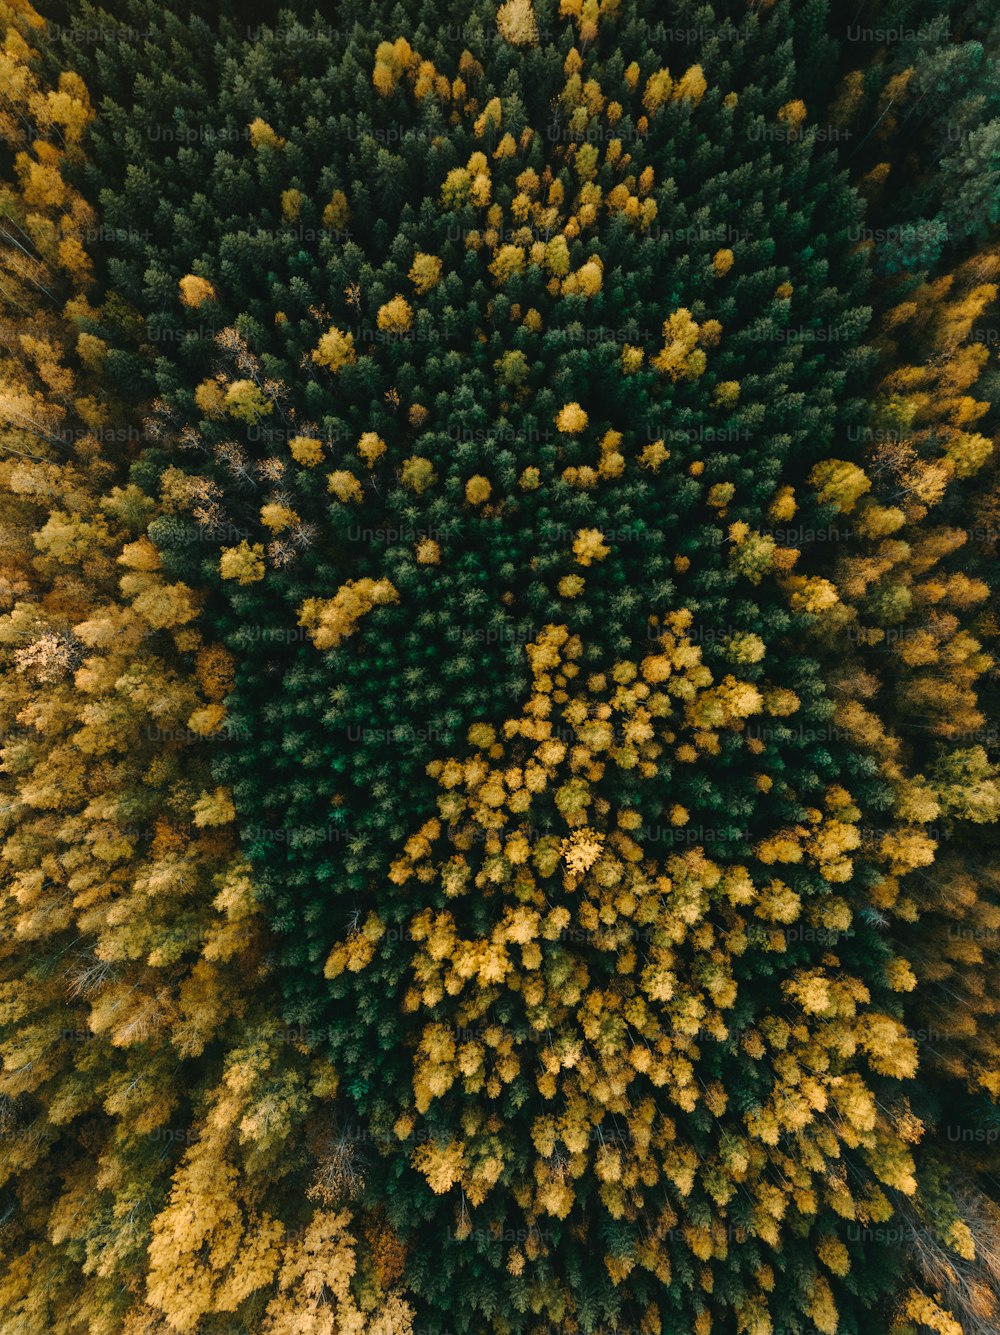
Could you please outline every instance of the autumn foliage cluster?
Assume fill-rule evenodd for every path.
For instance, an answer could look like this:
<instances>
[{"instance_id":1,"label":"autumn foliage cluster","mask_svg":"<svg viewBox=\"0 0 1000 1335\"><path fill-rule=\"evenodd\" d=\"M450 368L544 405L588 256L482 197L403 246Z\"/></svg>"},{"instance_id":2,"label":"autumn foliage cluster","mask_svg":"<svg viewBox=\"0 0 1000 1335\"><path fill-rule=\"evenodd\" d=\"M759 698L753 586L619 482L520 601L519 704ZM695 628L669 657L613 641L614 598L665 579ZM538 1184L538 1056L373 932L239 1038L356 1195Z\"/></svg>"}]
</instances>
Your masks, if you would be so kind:
<instances>
[{"instance_id":1,"label":"autumn foliage cluster","mask_svg":"<svg viewBox=\"0 0 1000 1335\"><path fill-rule=\"evenodd\" d=\"M1000 749L995 725L1000 513L1000 21L987 3L887 0L850 19L827 0L534 0L276 5L0 2L0 1335L985 1335L1000 1328Z\"/></svg>"}]
</instances>

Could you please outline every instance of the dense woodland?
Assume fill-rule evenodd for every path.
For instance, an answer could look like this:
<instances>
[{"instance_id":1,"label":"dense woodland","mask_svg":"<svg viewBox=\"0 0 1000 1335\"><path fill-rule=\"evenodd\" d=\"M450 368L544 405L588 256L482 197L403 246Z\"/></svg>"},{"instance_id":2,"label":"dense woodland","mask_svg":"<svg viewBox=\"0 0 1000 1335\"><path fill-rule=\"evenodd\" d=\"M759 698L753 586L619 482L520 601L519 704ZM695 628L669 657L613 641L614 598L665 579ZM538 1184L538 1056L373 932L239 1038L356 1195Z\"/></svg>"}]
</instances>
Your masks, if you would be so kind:
<instances>
[{"instance_id":1,"label":"dense woodland","mask_svg":"<svg viewBox=\"0 0 1000 1335\"><path fill-rule=\"evenodd\" d=\"M987 1335L1000 1329L1000 734L997 713L1000 376L1000 15L991 1L502 0L254 4L0 1L0 1335Z\"/></svg>"}]
</instances>

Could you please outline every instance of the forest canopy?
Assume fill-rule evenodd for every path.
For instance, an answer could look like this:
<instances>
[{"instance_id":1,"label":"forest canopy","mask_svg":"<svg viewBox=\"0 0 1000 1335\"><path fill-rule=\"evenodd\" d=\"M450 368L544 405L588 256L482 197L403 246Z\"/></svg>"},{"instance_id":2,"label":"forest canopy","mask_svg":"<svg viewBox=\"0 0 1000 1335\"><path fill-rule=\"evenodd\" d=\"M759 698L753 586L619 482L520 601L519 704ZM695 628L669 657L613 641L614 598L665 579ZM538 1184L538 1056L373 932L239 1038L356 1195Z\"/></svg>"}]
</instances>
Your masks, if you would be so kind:
<instances>
[{"instance_id":1,"label":"forest canopy","mask_svg":"<svg viewBox=\"0 0 1000 1335\"><path fill-rule=\"evenodd\" d=\"M1000 938L997 540L1000 535L1000 17L986 1L879 0L850 15L827 0L485 0L311 4L0 0L0 1335L989 1335L1000 1326Z\"/></svg>"}]
</instances>

